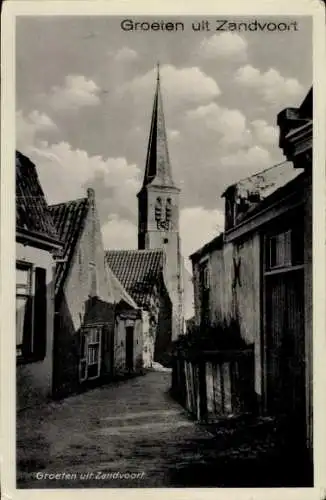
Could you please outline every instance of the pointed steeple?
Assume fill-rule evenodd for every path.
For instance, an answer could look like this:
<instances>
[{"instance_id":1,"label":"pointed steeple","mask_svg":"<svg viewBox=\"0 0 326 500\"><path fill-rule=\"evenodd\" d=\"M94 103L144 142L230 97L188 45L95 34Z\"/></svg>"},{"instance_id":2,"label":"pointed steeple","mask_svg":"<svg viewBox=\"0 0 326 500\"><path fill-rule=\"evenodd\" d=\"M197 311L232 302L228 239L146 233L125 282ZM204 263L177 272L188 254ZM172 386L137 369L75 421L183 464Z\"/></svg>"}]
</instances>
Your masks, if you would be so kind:
<instances>
[{"instance_id":1,"label":"pointed steeple","mask_svg":"<svg viewBox=\"0 0 326 500\"><path fill-rule=\"evenodd\" d=\"M173 181L168 149L164 115L160 84L160 80L159 63L157 65L157 78L152 115L150 132L147 153L146 165L144 178L143 187L151 184L156 186L175 187L174 181Z\"/></svg>"}]
</instances>

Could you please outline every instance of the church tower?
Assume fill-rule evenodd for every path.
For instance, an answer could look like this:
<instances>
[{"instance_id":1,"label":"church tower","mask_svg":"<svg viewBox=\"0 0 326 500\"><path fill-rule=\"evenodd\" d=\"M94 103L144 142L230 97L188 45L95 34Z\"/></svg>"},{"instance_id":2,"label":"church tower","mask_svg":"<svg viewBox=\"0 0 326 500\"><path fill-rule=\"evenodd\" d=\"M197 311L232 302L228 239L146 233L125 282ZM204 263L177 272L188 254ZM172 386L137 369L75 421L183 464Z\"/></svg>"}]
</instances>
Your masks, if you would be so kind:
<instances>
[{"instance_id":1,"label":"church tower","mask_svg":"<svg viewBox=\"0 0 326 500\"><path fill-rule=\"evenodd\" d=\"M163 248L165 256L164 276L166 285L172 304L173 315L172 322L172 340L176 339L178 335L184 332L182 259L181 255L179 229L179 200L180 190L174 183L169 156L161 92L159 68L158 66L156 87L154 99L144 178L142 187L138 195L138 250Z\"/></svg>"}]
</instances>

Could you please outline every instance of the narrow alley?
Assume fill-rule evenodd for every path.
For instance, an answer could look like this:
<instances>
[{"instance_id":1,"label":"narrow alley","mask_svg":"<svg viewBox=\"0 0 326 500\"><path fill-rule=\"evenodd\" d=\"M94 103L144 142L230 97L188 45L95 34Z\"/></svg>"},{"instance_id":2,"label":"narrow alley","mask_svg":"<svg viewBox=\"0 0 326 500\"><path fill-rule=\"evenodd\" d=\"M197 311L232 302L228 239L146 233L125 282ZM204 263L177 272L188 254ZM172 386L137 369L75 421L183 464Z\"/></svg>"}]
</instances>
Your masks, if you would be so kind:
<instances>
[{"instance_id":1,"label":"narrow alley","mask_svg":"<svg viewBox=\"0 0 326 500\"><path fill-rule=\"evenodd\" d=\"M17 488L70 488L87 487L96 488L125 487L172 487L227 486L276 485L284 480L283 474L291 481L287 468L282 466L280 456L265 430L260 433L260 443L254 443L257 432L252 433L249 426L245 431L246 439L241 438L241 446L226 444L227 429L222 426L218 432L210 432L203 426L195 423L169 395L170 373L150 372L144 376L100 387L82 394L49 405L42 410L35 408L20 413L17 423Z\"/></svg>"},{"instance_id":2,"label":"narrow alley","mask_svg":"<svg viewBox=\"0 0 326 500\"><path fill-rule=\"evenodd\" d=\"M18 487L48 488L69 487L155 487L175 485L177 470L186 467L188 463L201 463L203 459L194 444L210 439L210 435L191 421L179 405L171 399L168 393L170 374L162 372L151 372L144 376L101 387L83 394L71 397L61 402L53 403L41 413L38 409L27 410L18 417L17 432L18 473L17 477ZM111 478L107 473L118 473ZM53 479L55 473L57 478Z\"/></svg>"}]
</instances>

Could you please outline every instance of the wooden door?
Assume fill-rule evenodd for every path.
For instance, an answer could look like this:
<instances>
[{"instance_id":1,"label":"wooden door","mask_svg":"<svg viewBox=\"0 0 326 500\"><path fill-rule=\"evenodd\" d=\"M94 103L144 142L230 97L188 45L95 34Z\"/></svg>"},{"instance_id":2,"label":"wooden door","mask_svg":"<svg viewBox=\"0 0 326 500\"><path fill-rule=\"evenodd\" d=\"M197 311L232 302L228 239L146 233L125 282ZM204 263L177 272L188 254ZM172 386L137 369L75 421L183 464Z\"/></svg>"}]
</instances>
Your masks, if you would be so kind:
<instances>
[{"instance_id":1,"label":"wooden door","mask_svg":"<svg viewBox=\"0 0 326 500\"><path fill-rule=\"evenodd\" d=\"M134 367L134 328L133 326L130 326L126 327L126 369L129 371L133 371Z\"/></svg>"},{"instance_id":2,"label":"wooden door","mask_svg":"<svg viewBox=\"0 0 326 500\"><path fill-rule=\"evenodd\" d=\"M266 353L267 399L268 410L273 413L282 413L286 414L293 413L302 415L304 410L305 392L304 331L304 293L303 270L292 270L282 273L276 273L266 277L265 305L266 309Z\"/></svg>"}]
</instances>

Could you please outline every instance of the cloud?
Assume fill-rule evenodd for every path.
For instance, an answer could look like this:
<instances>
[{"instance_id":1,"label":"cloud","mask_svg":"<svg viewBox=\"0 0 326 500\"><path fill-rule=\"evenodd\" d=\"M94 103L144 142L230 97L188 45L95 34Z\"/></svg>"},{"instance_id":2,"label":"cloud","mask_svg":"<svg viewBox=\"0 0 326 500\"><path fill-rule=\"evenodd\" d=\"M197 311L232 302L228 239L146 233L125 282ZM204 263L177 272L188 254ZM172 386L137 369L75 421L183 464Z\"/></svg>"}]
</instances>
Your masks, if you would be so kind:
<instances>
[{"instance_id":1,"label":"cloud","mask_svg":"<svg viewBox=\"0 0 326 500\"><path fill-rule=\"evenodd\" d=\"M209 103L209 104L197 107L196 109L190 110L186 113L185 119L190 125L194 127L196 134L199 130L204 134L209 130L218 135L222 143L221 145L237 144L241 145L249 142L251 137L250 132L247 128L246 118L240 110L225 108L213 102Z\"/></svg>"},{"instance_id":2,"label":"cloud","mask_svg":"<svg viewBox=\"0 0 326 500\"><path fill-rule=\"evenodd\" d=\"M273 164L273 160L269 151L261 146L251 146L250 148L238 150L237 152L229 155L223 156L220 160L221 165L225 167L231 167L242 168L245 173L249 168L253 172L261 170Z\"/></svg>"},{"instance_id":3,"label":"cloud","mask_svg":"<svg viewBox=\"0 0 326 500\"><path fill-rule=\"evenodd\" d=\"M282 76L279 71L273 68L268 69L266 72L262 72L258 69L250 65L246 65L239 68L236 72L234 80L237 84L245 87L254 89L263 99L266 103L278 106L286 104L287 105L302 96L303 92L303 87L296 78L287 78Z\"/></svg>"},{"instance_id":4,"label":"cloud","mask_svg":"<svg viewBox=\"0 0 326 500\"><path fill-rule=\"evenodd\" d=\"M179 139L180 135L180 131L175 129L168 129L167 132L168 140L174 141Z\"/></svg>"},{"instance_id":5,"label":"cloud","mask_svg":"<svg viewBox=\"0 0 326 500\"><path fill-rule=\"evenodd\" d=\"M117 216L113 216L109 221L102 225L102 234L104 246L105 249L132 249L137 248L137 228L136 224L124 219L122 219Z\"/></svg>"},{"instance_id":6,"label":"cloud","mask_svg":"<svg viewBox=\"0 0 326 500\"><path fill-rule=\"evenodd\" d=\"M234 33L226 32L225 33L217 34L202 40L199 47L198 52L202 57L209 59L225 59L233 61L246 61L248 44L246 40L239 35Z\"/></svg>"},{"instance_id":7,"label":"cloud","mask_svg":"<svg viewBox=\"0 0 326 500\"><path fill-rule=\"evenodd\" d=\"M130 62L135 60L139 57L136 51L128 47L123 47L114 54L114 59L118 62ZM112 54L112 52L109 53Z\"/></svg>"},{"instance_id":8,"label":"cloud","mask_svg":"<svg viewBox=\"0 0 326 500\"><path fill-rule=\"evenodd\" d=\"M84 107L99 105L100 101L98 94L100 90L96 83L92 80L87 79L82 75L69 75L65 77L64 85L60 86L54 86L51 88L49 96L46 96L46 100L52 109L61 111L63 110L72 111Z\"/></svg>"},{"instance_id":9,"label":"cloud","mask_svg":"<svg viewBox=\"0 0 326 500\"><path fill-rule=\"evenodd\" d=\"M47 133L52 132L57 130L57 126L49 116L37 110L32 110L26 117L20 109L16 114L16 128L17 148L22 150L34 143L37 135L41 135L43 133Z\"/></svg>"},{"instance_id":10,"label":"cloud","mask_svg":"<svg viewBox=\"0 0 326 500\"><path fill-rule=\"evenodd\" d=\"M259 119L249 122L244 114L238 109L231 109L223 107L214 102L190 110L185 114L184 125L185 129L196 135L198 137L205 136L206 138L210 135L222 150L236 146L240 147L269 146L278 146L278 129L268 124L266 120Z\"/></svg>"},{"instance_id":11,"label":"cloud","mask_svg":"<svg viewBox=\"0 0 326 500\"><path fill-rule=\"evenodd\" d=\"M224 212L217 210L208 210L201 206L195 206L182 209L180 213L180 232L182 248L182 253L185 257L185 264L187 269L191 272L191 265L188 257L192 253L197 250L203 245L216 236L222 231L224 230Z\"/></svg>"},{"instance_id":12,"label":"cloud","mask_svg":"<svg viewBox=\"0 0 326 500\"><path fill-rule=\"evenodd\" d=\"M44 140L42 143L29 147L25 153L34 161L38 169L41 183L50 203L60 202L85 196L86 187L94 187L104 218L111 214L121 214L128 213L134 205L136 210L136 195L139 184L138 180L140 172L136 164L128 164L125 158L104 158L100 156L90 156L86 151L72 148L68 142L62 142L55 144L49 144Z\"/></svg>"},{"instance_id":13,"label":"cloud","mask_svg":"<svg viewBox=\"0 0 326 500\"><path fill-rule=\"evenodd\" d=\"M170 105L190 103L193 104L210 101L220 94L220 90L215 80L204 73L198 67L180 68L170 65L164 65L160 68L161 84L168 101ZM156 81L156 70L154 69L141 76L138 76L122 87L122 92L131 92L137 100L144 100L148 101L148 95L151 95Z\"/></svg>"},{"instance_id":14,"label":"cloud","mask_svg":"<svg viewBox=\"0 0 326 500\"><path fill-rule=\"evenodd\" d=\"M272 145L277 145L278 141L279 133L277 128L268 124L265 120L255 120L251 122L251 126L253 130L253 133L256 138L261 144Z\"/></svg>"}]
</instances>

